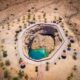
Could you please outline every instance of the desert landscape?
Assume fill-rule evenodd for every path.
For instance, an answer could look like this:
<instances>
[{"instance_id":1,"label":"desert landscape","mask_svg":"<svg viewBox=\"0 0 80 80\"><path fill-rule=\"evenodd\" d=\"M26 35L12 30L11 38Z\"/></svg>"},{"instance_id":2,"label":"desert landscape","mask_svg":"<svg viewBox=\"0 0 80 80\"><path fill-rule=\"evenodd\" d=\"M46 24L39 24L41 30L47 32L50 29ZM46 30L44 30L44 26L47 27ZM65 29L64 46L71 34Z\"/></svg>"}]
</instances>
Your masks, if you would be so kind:
<instances>
[{"instance_id":1,"label":"desert landscape","mask_svg":"<svg viewBox=\"0 0 80 80\"><path fill-rule=\"evenodd\" d=\"M80 80L80 1L78 0L0 0L0 80Z\"/></svg>"}]
</instances>

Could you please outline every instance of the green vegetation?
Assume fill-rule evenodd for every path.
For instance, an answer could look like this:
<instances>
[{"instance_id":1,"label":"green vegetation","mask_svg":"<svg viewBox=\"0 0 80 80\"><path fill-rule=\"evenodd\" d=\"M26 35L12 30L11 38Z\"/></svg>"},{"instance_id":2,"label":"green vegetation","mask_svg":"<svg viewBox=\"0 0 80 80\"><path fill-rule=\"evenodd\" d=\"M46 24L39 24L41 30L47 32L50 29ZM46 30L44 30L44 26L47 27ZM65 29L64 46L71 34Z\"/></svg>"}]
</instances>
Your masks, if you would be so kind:
<instances>
[{"instance_id":1,"label":"green vegetation","mask_svg":"<svg viewBox=\"0 0 80 80\"><path fill-rule=\"evenodd\" d=\"M12 79L11 78L10 74L8 70L4 70L4 78L8 79L8 80Z\"/></svg>"},{"instance_id":2,"label":"green vegetation","mask_svg":"<svg viewBox=\"0 0 80 80\"><path fill-rule=\"evenodd\" d=\"M18 77L14 77L13 80L19 80L19 78Z\"/></svg>"},{"instance_id":3,"label":"green vegetation","mask_svg":"<svg viewBox=\"0 0 80 80\"><path fill-rule=\"evenodd\" d=\"M49 69L49 62L46 62L46 71L50 70Z\"/></svg>"},{"instance_id":4,"label":"green vegetation","mask_svg":"<svg viewBox=\"0 0 80 80\"><path fill-rule=\"evenodd\" d=\"M71 73L70 76L67 77L67 80L71 80L73 77L73 73Z\"/></svg>"},{"instance_id":5,"label":"green vegetation","mask_svg":"<svg viewBox=\"0 0 80 80\"><path fill-rule=\"evenodd\" d=\"M18 74L19 78L22 78L24 75L24 71L22 71L20 70Z\"/></svg>"},{"instance_id":6,"label":"green vegetation","mask_svg":"<svg viewBox=\"0 0 80 80\"><path fill-rule=\"evenodd\" d=\"M5 63L6 66L10 66L10 61L8 60L6 60Z\"/></svg>"},{"instance_id":7,"label":"green vegetation","mask_svg":"<svg viewBox=\"0 0 80 80\"><path fill-rule=\"evenodd\" d=\"M3 57L7 57L7 51L3 51Z\"/></svg>"},{"instance_id":8,"label":"green vegetation","mask_svg":"<svg viewBox=\"0 0 80 80\"><path fill-rule=\"evenodd\" d=\"M38 72L38 66L35 67L35 72Z\"/></svg>"},{"instance_id":9,"label":"green vegetation","mask_svg":"<svg viewBox=\"0 0 80 80\"><path fill-rule=\"evenodd\" d=\"M77 69L77 65L74 65L73 70L76 71Z\"/></svg>"},{"instance_id":10,"label":"green vegetation","mask_svg":"<svg viewBox=\"0 0 80 80\"><path fill-rule=\"evenodd\" d=\"M4 63L2 62L0 62L0 67L3 67L4 65Z\"/></svg>"},{"instance_id":11,"label":"green vegetation","mask_svg":"<svg viewBox=\"0 0 80 80\"><path fill-rule=\"evenodd\" d=\"M73 59L76 60L77 60L77 52L74 52L72 56Z\"/></svg>"}]
</instances>

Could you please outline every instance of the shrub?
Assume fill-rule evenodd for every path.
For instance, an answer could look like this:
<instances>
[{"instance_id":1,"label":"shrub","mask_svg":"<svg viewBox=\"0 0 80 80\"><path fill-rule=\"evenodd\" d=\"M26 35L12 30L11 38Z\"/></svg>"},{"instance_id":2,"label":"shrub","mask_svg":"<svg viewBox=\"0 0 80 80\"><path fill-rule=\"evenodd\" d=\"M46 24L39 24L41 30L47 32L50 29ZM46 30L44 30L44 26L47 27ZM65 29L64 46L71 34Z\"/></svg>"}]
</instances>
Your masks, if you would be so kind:
<instances>
[{"instance_id":1,"label":"shrub","mask_svg":"<svg viewBox=\"0 0 80 80\"><path fill-rule=\"evenodd\" d=\"M6 60L5 63L6 66L9 66L10 65L10 61L8 60Z\"/></svg>"},{"instance_id":2,"label":"shrub","mask_svg":"<svg viewBox=\"0 0 80 80\"><path fill-rule=\"evenodd\" d=\"M3 57L7 57L7 51L3 51Z\"/></svg>"},{"instance_id":3,"label":"shrub","mask_svg":"<svg viewBox=\"0 0 80 80\"><path fill-rule=\"evenodd\" d=\"M8 70L5 70L4 73L4 78L9 78L9 74Z\"/></svg>"},{"instance_id":4,"label":"shrub","mask_svg":"<svg viewBox=\"0 0 80 80\"><path fill-rule=\"evenodd\" d=\"M24 72L20 70L18 74L21 79L24 75Z\"/></svg>"},{"instance_id":5,"label":"shrub","mask_svg":"<svg viewBox=\"0 0 80 80\"><path fill-rule=\"evenodd\" d=\"M13 80L19 80L19 78L18 77L14 77Z\"/></svg>"},{"instance_id":6,"label":"shrub","mask_svg":"<svg viewBox=\"0 0 80 80\"><path fill-rule=\"evenodd\" d=\"M75 60L77 60L77 59L76 55L74 55L71 57Z\"/></svg>"},{"instance_id":7,"label":"shrub","mask_svg":"<svg viewBox=\"0 0 80 80\"><path fill-rule=\"evenodd\" d=\"M38 72L38 66L35 67L35 72Z\"/></svg>"}]
</instances>

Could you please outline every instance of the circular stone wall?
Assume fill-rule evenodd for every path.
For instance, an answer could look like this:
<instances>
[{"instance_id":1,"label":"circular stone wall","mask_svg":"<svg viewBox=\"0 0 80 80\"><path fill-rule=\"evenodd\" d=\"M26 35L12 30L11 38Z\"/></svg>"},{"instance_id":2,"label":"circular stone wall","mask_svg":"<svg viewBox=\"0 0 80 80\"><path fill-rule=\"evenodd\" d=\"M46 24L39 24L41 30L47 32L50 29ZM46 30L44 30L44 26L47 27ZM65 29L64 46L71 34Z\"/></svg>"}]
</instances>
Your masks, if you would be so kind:
<instances>
[{"instance_id":1,"label":"circular stone wall","mask_svg":"<svg viewBox=\"0 0 80 80\"><path fill-rule=\"evenodd\" d=\"M25 48L26 54L27 54L29 58L36 60L38 60L48 57L54 49L55 47L55 34L57 31L57 29L52 27L53 26L47 25L48 26L44 25L35 25L35 26L24 33L25 37L24 35L23 40Z\"/></svg>"},{"instance_id":2,"label":"circular stone wall","mask_svg":"<svg viewBox=\"0 0 80 80\"><path fill-rule=\"evenodd\" d=\"M34 24L25 29L19 34L18 39L18 48L20 55L24 60L29 62L30 63L44 62L48 60L53 61L55 60L55 58L61 55L62 51L64 48L64 47L68 42L66 37L65 36L62 28L56 24L50 23L51 24L45 23L41 23L39 24Z\"/></svg>"}]
</instances>

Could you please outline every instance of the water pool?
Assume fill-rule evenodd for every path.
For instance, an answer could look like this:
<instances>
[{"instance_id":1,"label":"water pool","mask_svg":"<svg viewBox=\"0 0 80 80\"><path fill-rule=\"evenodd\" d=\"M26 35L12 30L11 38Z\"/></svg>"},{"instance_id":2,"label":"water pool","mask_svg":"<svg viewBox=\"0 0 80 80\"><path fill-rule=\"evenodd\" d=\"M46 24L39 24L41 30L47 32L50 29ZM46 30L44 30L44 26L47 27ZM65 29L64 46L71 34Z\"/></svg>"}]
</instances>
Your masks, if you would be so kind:
<instances>
[{"instance_id":1,"label":"water pool","mask_svg":"<svg viewBox=\"0 0 80 80\"><path fill-rule=\"evenodd\" d=\"M39 48L41 49L31 49L28 54L29 54L29 57L35 60L39 60L45 58L46 56L47 58L49 54L48 54L44 48Z\"/></svg>"}]
</instances>

